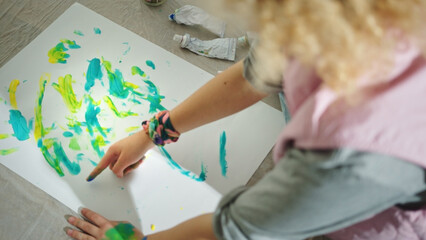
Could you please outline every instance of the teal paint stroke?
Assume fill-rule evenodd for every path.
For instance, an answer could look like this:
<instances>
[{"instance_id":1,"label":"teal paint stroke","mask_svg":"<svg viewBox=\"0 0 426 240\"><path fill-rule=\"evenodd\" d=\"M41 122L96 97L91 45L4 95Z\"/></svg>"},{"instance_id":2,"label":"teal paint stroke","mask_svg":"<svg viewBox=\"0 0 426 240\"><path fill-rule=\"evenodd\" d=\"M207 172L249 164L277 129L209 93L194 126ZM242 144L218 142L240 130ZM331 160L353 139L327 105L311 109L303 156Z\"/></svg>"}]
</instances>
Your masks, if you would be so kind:
<instances>
[{"instance_id":1,"label":"teal paint stroke","mask_svg":"<svg viewBox=\"0 0 426 240\"><path fill-rule=\"evenodd\" d=\"M94 33L100 35L101 34L101 30L99 28L95 27L93 29Z\"/></svg>"},{"instance_id":2,"label":"teal paint stroke","mask_svg":"<svg viewBox=\"0 0 426 240\"><path fill-rule=\"evenodd\" d=\"M142 98L150 102L150 106L149 113L155 113L157 110L162 111L167 109L160 104L162 99L166 98L165 97L159 94L159 90L156 86L155 84L148 80L144 80L144 82L148 85L147 87L149 94Z\"/></svg>"},{"instance_id":3,"label":"teal paint stroke","mask_svg":"<svg viewBox=\"0 0 426 240\"><path fill-rule=\"evenodd\" d=\"M10 119L9 122L12 126L14 132L14 136L20 141L23 141L29 139L30 127L27 123L26 119L25 118L21 113L19 110L18 110L13 109L9 110L10 115Z\"/></svg>"},{"instance_id":4,"label":"teal paint stroke","mask_svg":"<svg viewBox=\"0 0 426 240\"><path fill-rule=\"evenodd\" d=\"M79 162L84 160L87 159L92 165L96 167L97 165L97 163L90 159L86 157L85 157L83 153L78 153L76 156L77 161L79 161Z\"/></svg>"},{"instance_id":5,"label":"teal paint stroke","mask_svg":"<svg viewBox=\"0 0 426 240\"><path fill-rule=\"evenodd\" d=\"M154 70L156 69L156 67L154 63L150 60L146 60L146 65L150 67Z\"/></svg>"},{"instance_id":6,"label":"teal paint stroke","mask_svg":"<svg viewBox=\"0 0 426 240\"><path fill-rule=\"evenodd\" d=\"M226 178L228 166L225 156L226 158L226 148L225 150L226 142L226 133L227 132L223 131L220 137L220 158L219 160L221 168L222 176L225 176Z\"/></svg>"},{"instance_id":7,"label":"teal paint stroke","mask_svg":"<svg viewBox=\"0 0 426 240\"><path fill-rule=\"evenodd\" d=\"M97 154L99 158L101 158L105 155L105 151L102 149L100 148L102 147L109 143L110 142L105 140L100 136L99 136L94 139L91 140L91 144L93 148Z\"/></svg>"},{"instance_id":8,"label":"teal paint stroke","mask_svg":"<svg viewBox=\"0 0 426 240\"><path fill-rule=\"evenodd\" d=\"M71 56L65 52L69 50L70 49L77 49L81 48L75 41L66 39L61 39L59 43L54 47L48 51L49 62L53 64L58 63L64 64L68 61L66 59L70 57ZM67 44L68 48L65 47L65 44Z\"/></svg>"},{"instance_id":9,"label":"teal paint stroke","mask_svg":"<svg viewBox=\"0 0 426 240\"><path fill-rule=\"evenodd\" d=\"M73 133L69 131L65 131L64 133L63 131L63 136L66 137L72 137L75 135Z\"/></svg>"},{"instance_id":10,"label":"teal paint stroke","mask_svg":"<svg viewBox=\"0 0 426 240\"><path fill-rule=\"evenodd\" d=\"M93 58L93 59L89 61L89 65L87 71L86 76L85 91L89 91L95 84L95 80L97 79L101 81L102 84L102 78L103 76L101 67L101 63L100 59L96 58Z\"/></svg>"},{"instance_id":11,"label":"teal paint stroke","mask_svg":"<svg viewBox=\"0 0 426 240\"><path fill-rule=\"evenodd\" d=\"M83 153L79 153L76 155L76 159L79 161L82 161L84 156L84 154Z\"/></svg>"},{"instance_id":12,"label":"teal paint stroke","mask_svg":"<svg viewBox=\"0 0 426 240\"><path fill-rule=\"evenodd\" d=\"M114 96L118 98L124 99L127 98L131 90L131 88L127 86L126 87L126 82L125 82L121 72L119 69L112 70L112 66L110 62L105 60L103 60L102 64L104 67L107 73L109 81L109 93Z\"/></svg>"},{"instance_id":13,"label":"teal paint stroke","mask_svg":"<svg viewBox=\"0 0 426 240\"><path fill-rule=\"evenodd\" d=\"M64 176L64 174L60 164L61 163L65 166L72 175L76 175L80 173L81 169L79 164L74 162L71 162L65 152L60 142L56 141L58 140L54 138L50 139L46 139L50 142L53 141L52 146L53 144L53 149L54 155L52 155L49 151L50 146L44 143L45 142L41 139L38 140L38 146L40 149L44 157L50 166L55 169L59 176Z\"/></svg>"},{"instance_id":14,"label":"teal paint stroke","mask_svg":"<svg viewBox=\"0 0 426 240\"><path fill-rule=\"evenodd\" d=\"M88 103L88 104L85 115L85 119L87 127L88 130L90 135L93 136L94 130L95 127L103 137L106 137L106 135L98 120L97 115L100 113L101 109L97 106L94 103L93 98L92 100L89 96Z\"/></svg>"},{"instance_id":15,"label":"teal paint stroke","mask_svg":"<svg viewBox=\"0 0 426 240\"><path fill-rule=\"evenodd\" d=\"M126 45L127 47L128 48L124 51L123 55L127 55L128 53L131 49L131 47L128 42L123 42L122 44Z\"/></svg>"},{"instance_id":16,"label":"teal paint stroke","mask_svg":"<svg viewBox=\"0 0 426 240\"><path fill-rule=\"evenodd\" d=\"M80 173L81 169L79 164L74 162L71 162L67 156L61 144L55 141L53 144L54 152L56 156L56 157L68 170L72 175L76 175Z\"/></svg>"},{"instance_id":17,"label":"teal paint stroke","mask_svg":"<svg viewBox=\"0 0 426 240\"><path fill-rule=\"evenodd\" d=\"M74 131L77 135L81 135L82 131L81 125L83 124L79 122L75 124L69 124L71 123L67 124L67 125L69 129L70 130Z\"/></svg>"},{"instance_id":18,"label":"teal paint stroke","mask_svg":"<svg viewBox=\"0 0 426 240\"><path fill-rule=\"evenodd\" d=\"M201 172L199 176L198 176L190 171L184 169L177 163L173 160L171 156L166 150L164 147L158 147L161 153L169 160L168 163L172 168L176 169L182 174L192 179L200 182L205 181L207 177L206 172L207 174L207 169L202 162L201 167Z\"/></svg>"},{"instance_id":19,"label":"teal paint stroke","mask_svg":"<svg viewBox=\"0 0 426 240\"><path fill-rule=\"evenodd\" d=\"M84 36L84 34L79 30L74 30L74 32L73 33L80 36Z\"/></svg>"},{"instance_id":20,"label":"teal paint stroke","mask_svg":"<svg viewBox=\"0 0 426 240\"><path fill-rule=\"evenodd\" d=\"M34 118L30 118L28 122L28 125L31 131L32 130L34 129Z\"/></svg>"}]
</instances>

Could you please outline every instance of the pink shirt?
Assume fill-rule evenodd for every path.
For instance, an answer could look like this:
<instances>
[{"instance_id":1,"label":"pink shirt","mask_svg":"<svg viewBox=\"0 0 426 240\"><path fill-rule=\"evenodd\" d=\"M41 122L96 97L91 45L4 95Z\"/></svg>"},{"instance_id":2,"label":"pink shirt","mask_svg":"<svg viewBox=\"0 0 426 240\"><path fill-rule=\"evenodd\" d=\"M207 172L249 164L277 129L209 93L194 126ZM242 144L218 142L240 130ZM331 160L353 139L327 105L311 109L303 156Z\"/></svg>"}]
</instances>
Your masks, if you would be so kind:
<instances>
[{"instance_id":1,"label":"pink shirt","mask_svg":"<svg viewBox=\"0 0 426 240\"><path fill-rule=\"evenodd\" d=\"M361 104L351 105L347 104L330 89L323 85L313 70L305 67L295 61L291 62L284 75L283 85L287 102L292 118L290 122L283 131L274 149L274 158L277 162L285 153L287 145L292 142L295 147L309 149L332 149L345 147L363 151L375 152L400 158L426 168L426 60L419 53L418 49L406 43L397 46L394 68L384 83L371 88ZM333 239L363 239L386 240L399 239L426 240L426 208L416 211L403 211L393 207L369 219L329 235ZM359 81L368 82L366 78Z\"/></svg>"},{"instance_id":2,"label":"pink shirt","mask_svg":"<svg viewBox=\"0 0 426 240\"><path fill-rule=\"evenodd\" d=\"M385 82L369 90L361 104L352 105L348 104L340 98L329 88L321 84L320 80L312 69L307 68L295 61L291 62L284 75L284 91L292 119L283 131L275 147L274 158L277 162L285 153L286 147L289 142L293 142L295 147L310 149L331 149L343 147L353 148L357 150L375 152L400 158L426 168L426 60L420 55L418 49L406 44L403 49L398 49L395 59L395 67Z\"/></svg>"}]
</instances>

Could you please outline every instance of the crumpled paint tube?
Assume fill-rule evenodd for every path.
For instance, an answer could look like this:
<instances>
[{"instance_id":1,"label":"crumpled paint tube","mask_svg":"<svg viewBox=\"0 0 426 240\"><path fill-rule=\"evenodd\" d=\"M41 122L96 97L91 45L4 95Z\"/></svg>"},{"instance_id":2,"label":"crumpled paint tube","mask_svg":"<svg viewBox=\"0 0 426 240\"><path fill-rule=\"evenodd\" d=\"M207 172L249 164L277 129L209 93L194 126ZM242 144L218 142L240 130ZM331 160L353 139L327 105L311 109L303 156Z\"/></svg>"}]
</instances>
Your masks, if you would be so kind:
<instances>
[{"instance_id":1,"label":"crumpled paint tube","mask_svg":"<svg viewBox=\"0 0 426 240\"><path fill-rule=\"evenodd\" d=\"M195 53L203 56L228 60L233 61L235 60L236 49L237 39L235 38L221 38L205 41L195 38L191 38L189 34L185 34L184 36L175 34L173 40L180 43L181 48L186 48Z\"/></svg>"},{"instance_id":2,"label":"crumpled paint tube","mask_svg":"<svg viewBox=\"0 0 426 240\"><path fill-rule=\"evenodd\" d=\"M224 37L226 27L226 23L223 21L206 13L203 9L190 5L186 5L176 10L173 13L169 15L169 20L177 22L175 23L182 24L192 26L200 25L215 34L222 38Z\"/></svg>"}]
</instances>

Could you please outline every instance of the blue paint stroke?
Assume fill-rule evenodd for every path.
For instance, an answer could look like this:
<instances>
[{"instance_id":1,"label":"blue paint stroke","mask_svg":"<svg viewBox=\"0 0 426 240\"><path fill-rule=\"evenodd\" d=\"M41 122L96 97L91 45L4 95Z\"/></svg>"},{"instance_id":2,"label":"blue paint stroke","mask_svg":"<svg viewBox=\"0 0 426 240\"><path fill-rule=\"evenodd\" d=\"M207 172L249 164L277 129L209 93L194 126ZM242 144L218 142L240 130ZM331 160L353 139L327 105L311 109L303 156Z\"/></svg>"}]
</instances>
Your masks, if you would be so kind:
<instances>
[{"instance_id":1,"label":"blue paint stroke","mask_svg":"<svg viewBox=\"0 0 426 240\"><path fill-rule=\"evenodd\" d=\"M99 28L95 27L94 26L94 30L93 28L95 34L101 35L99 34L101 34L101 30Z\"/></svg>"},{"instance_id":2,"label":"blue paint stroke","mask_svg":"<svg viewBox=\"0 0 426 240\"><path fill-rule=\"evenodd\" d=\"M74 134L73 133L69 131L65 131L64 133L63 131L63 136L66 137L73 137Z\"/></svg>"},{"instance_id":3,"label":"blue paint stroke","mask_svg":"<svg viewBox=\"0 0 426 240\"><path fill-rule=\"evenodd\" d=\"M223 131L220 137L220 164L222 173L223 174L221 175L226 177L228 166L227 162L225 156L226 158L226 151L225 147L226 143L226 133L227 132Z\"/></svg>"},{"instance_id":4,"label":"blue paint stroke","mask_svg":"<svg viewBox=\"0 0 426 240\"><path fill-rule=\"evenodd\" d=\"M202 162L201 167L201 172L199 176L198 176L190 171L184 169L172 159L171 155L166 151L164 147L158 147L161 153L169 160L168 163L172 168L176 169L182 174L190 178L199 182L205 181L207 177L206 175L207 171L207 169Z\"/></svg>"},{"instance_id":5,"label":"blue paint stroke","mask_svg":"<svg viewBox=\"0 0 426 240\"><path fill-rule=\"evenodd\" d=\"M86 125L90 135L93 136L93 131L95 127L98 130L102 136L106 137L106 135L99 122L97 116L100 113L101 109L97 106L94 104L92 99L89 99L89 103L85 114Z\"/></svg>"},{"instance_id":6,"label":"blue paint stroke","mask_svg":"<svg viewBox=\"0 0 426 240\"><path fill-rule=\"evenodd\" d=\"M88 91L94 86L95 82L96 78L97 79L101 81L103 76L101 69L101 63L100 59L96 58L93 58L93 59L89 61L89 65L87 70L86 77L85 90Z\"/></svg>"},{"instance_id":7,"label":"blue paint stroke","mask_svg":"<svg viewBox=\"0 0 426 240\"><path fill-rule=\"evenodd\" d=\"M131 48L128 42L123 42L124 45L127 45L128 48L124 51L123 55L127 55Z\"/></svg>"},{"instance_id":8,"label":"blue paint stroke","mask_svg":"<svg viewBox=\"0 0 426 240\"><path fill-rule=\"evenodd\" d=\"M12 126L14 132L14 136L20 141L23 141L29 138L30 126L28 125L26 120L19 110L12 109L8 111L10 112L10 118L9 122Z\"/></svg>"},{"instance_id":9,"label":"blue paint stroke","mask_svg":"<svg viewBox=\"0 0 426 240\"><path fill-rule=\"evenodd\" d=\"M156 68L154 63L150 60L147 60L146 63L146 65L150 67L154 70L156 69L154 68Z\"/></svg>"}]
</instances>

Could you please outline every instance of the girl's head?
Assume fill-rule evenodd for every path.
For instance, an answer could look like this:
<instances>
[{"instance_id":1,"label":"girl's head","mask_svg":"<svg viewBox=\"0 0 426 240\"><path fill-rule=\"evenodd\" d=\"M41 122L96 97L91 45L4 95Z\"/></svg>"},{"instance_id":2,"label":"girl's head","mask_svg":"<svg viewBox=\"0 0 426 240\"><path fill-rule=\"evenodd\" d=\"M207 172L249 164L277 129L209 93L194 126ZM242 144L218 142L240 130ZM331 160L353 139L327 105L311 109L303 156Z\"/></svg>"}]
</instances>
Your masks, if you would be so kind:
<instances>
[{"instance_id":1,"label":"girl's head","mask_svg":"<svg viewBox=\"0 0 426 240\"><path fill-rule=\"evenodd\" d=\"M257 67L265 79L275 79L282 74L288 60L294 58L315 68L318 74L328 86L341 93L353 92L356 87L356 79L366 72L371 72L374 65L376 72L383 70L391 58L394 44L403 37L415 41L421 49L426 49L424 45L425 29L422 25L426 23L426 0L226 0L225 5L233 11L239 11L247 23L259 33L259 44L257 48ZM375 78L376 82L381 79Z\"/></svg>"}]
</instances>

